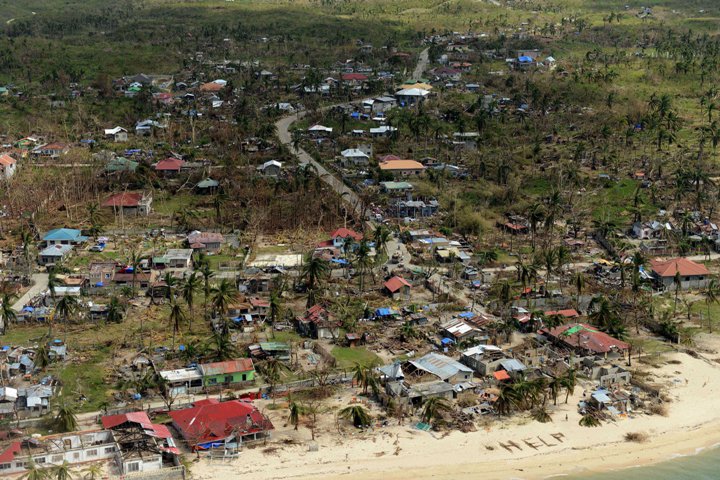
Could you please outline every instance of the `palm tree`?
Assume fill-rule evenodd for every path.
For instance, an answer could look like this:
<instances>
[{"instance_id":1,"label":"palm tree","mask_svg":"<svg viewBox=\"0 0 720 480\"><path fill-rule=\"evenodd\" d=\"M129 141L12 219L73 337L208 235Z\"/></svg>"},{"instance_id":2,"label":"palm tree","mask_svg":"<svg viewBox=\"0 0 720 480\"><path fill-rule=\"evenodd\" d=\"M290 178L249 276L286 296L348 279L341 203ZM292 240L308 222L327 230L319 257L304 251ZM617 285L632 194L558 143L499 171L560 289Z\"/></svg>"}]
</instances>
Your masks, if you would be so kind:
<instances>
[{"instance_id":1,"label":"palm tree","mask_svg":"<svg viewBox=\"0 0 720 480\"><path fill-rule=\"evenodd\" d=\"M211 269L209 263L203 263L200 269L200 272L203 277L203 281L204 303L203 305L206 317L206 318L210 315L207 307L210 296L211 290L210 283L210 279L214 276L214 272Z\"/></svg>"},{"instance_id":2,"label":"palm tree","mask_svg":"<svg viewBox=\"0 0 720 480\"><path fill-rule=\"evenodd\" d=\"M61 398L58 407L58 411L54 420L55 429L60 432L69 432L77 430L77 419L74 407L67 403L65 399Z\"/></svg>"},{"instance_id":3,"label":"palm tree","mask_svg":"<svg viewBox=\"0 0 720 480\"><path fill-rule=\"evenodd\" d=\"M73 473L67 460L64 460L62 464L53 467L51 471L51 475L55 477L55 479L60 480L73 480Z\"/></svg>"},{"instance_id":4,"label":"palm tree","mask_svg":"<svg viewBox=\"0 0 720 480\"><path fill-rule=\"evenodd\" d=\"M532 412L533 419L541 423L545 423L552 422L552 418L551 417L544 406L536 409Z\"/></svg>"},{"instance_id":5,"label":"palm tree","mask_svg":"<svg viewBox=\"0 0 720 480\"><path fill-rule=\"evenodd\" d=\"M380 223L376 228L373 233L373 239L375 246L377 252L383 252L387 258L388 253L387 248L387 244L390 238L391 234L390 230L384 225Z\"/></svg>"},{"instance_id":6,"label":"palm tree","mask_svg":"<svg viewBox=\"0 0 720 480\"><path fill-rule=\"evenodd\" d=\"M312 307L315 303L316 290L320 287L321 283L327 276L330 268L327 261L319 257L313 257L312 252L306 256L304 264L301 271L301 279L306 281L308 291L307 308Z\"/></svg>"},{"instance_id":7,"label":"palm tree","mask_svg":"<svg viewBox=\"0 0 720 480\"><path fill-rule=\"evenodd\" d=\"M288 410L289 408L289 413L288 420L290 424L294 426L294 430L298 430L298 426L300 421L300 417L302 413L302 408L297 402L293 401L289 405Z\"/></svg>"},{"instance_id":8,"label":"palm tree","mask_svg":"<svg viewBox=\"0 0 720 480\"><path fill-rule=\"evenodd\" d=\"M674 284L675 288L674 305L673 311L676 311L677 307L678 299L680 292L682 288L682 278L679 271L677 271L673 279Z\"/></svg>"},{"instance_id":9,"label":"palm tree","mask_svg":"<svg viewBox=\"0 0 720 480\"><path fill-rule=\"evenodd\" d=\"M515 389L510 385L504 383L501 387L494 405L495 411L501 415L509 415L514 407L517 405L517 397Z\"/></svg>"},{"instance_id":10,"label":"palm tree","mask_svg":"<svg viewBox=\"0 0 720 480\"><path fill-rule=\"evenodd\" d=\"M360 405L351 405L339 411L338 417L351 420L355 427L361 427L365 426L370 425L372 421L372 417L365 408Z\"/></svg>"},{"instance_id":11,"label":"palm tree","mask_svg":"<svg viewBox=\"0 0 720 480\"><path fill-rule=\"evenodd\" d=\"M273 405L275 402L275 387L281 379L289 370L288 366L286 364L274 357L271 357L264 361L259 367L264 377L270 385L273 399Z\"/></svg>"},{"instance_id":12,"label":"palm tree","mask_svg":"<svg viewBox=\"0 0 720 480\"><path fill-rule=\"evenodd\" d=\"M194 313L194 302L196 293L201 289L201 281L196 272L192 272L185 280L182 284L181 289L181 295L190 310L189 323L189 329L192 330L192 317Z\"/></svg>"},{"instance_id":13,"label":"palm tree","mask_svg":"<svg viewBox=\"0 0 720 480\"><path fill-rule=\"evenodd\" d=\"M141 259L141 255L139 251L135 250L131 252L130 260L130 264L132 268L132 297L134 298L137 294L137 274L140 264Z\"/></svg>"},{"instance_id":14,"label":"palm tree","mask_svg":"<svg viewBox=\"0 0 720 480\"><path fill-rule=\"evenodd\" d=\"M173 332L172 341L172 345L171 350L175 351L174 350L176 335L180 330L180 324L186 320L186 315L181 305L174 300L172 300L168 319Z\"/></svg>"},{"instance_id":15,"label":"palm tree","mask_svg":"<svg viewBox=\"0 0 720 480\"><path fill-rule=\"evenodd\" d=\"M41 370L48 366L50 363L49 349L47 344L43 343L36 351L33 360L35 367Z\"/></svg>"},{"instance_id":16,"label":"palm tree","mask_svg":"<svg viewBox=\"0 0 720 480\"><path fill-rule=\"evenodd\" d=\"M367 241L363 239L358 245L354 252L355 256L354 262L358 269L360 276L360 291L364 292L364 281L365 275L370 269L371 271L370 247Z\"/></svg>"},{"instance_id":17,"label":"palm tree","mask_svg":"<svg viewBox=\"0 0 720 480\"><path fill-rule=\"evenodd\" d=\"M8 330L11 321L15 321L17 317L15 312L12 306L15 296L8 293L4 293L2 297L0 308L0 334L6 334Z\"/></svg>"},{"instance_id":18,"label":"palm tree","mask_svg":"<svg viewBox=\"0 0 720 480\"><path fill-rule=\"evenodd\" d=\"M452 407L446 399L439 397L433 397L426 399L423 405L422 418L424 422L429 423L442 422L444 419L444 414L452 411Z\"/></svg>"},{"instance_id":19,"label":"palm tree","mask_svg":"<svg viewBox=\"0 0 720 480\"><path fill-rule=\"evenodd\" d=\"M98 480L103 477L104 471L100 463L91 465L85 470L82 472L84 473L83 480Z\"/></svg>"},{"instance_id":20,"label":"palm tree","mask_svg":"<svg viewBox=\"0 0 720 480\"><path fill-rule=\"evenodd\" d=\"M32 264L30 260L30 256L31 254L30 250L32 245L33 239L31 232L27 229L23 228L20 233L20 239L22 246L23 256L27 270L27 275L30 276L32 269Z\"/></svg>"},{"instance_id":21,"label":"palm tree","mask_svg":"<svg viewBox=\"0 0 720 480\"><path fill-rule=\"evenodd\" d=\"M557 405L557 399L560 393L561 387L563 389L562 378L557 377L553 377L548 383L548 388L550 397L553 401L553 405Z\"/></svg>"},{"instance_id":22,"label":"palm tree","mask_svg":"<svg viewBox=\"0 0 720 480\"><path fill-rule=\"evenodd\" d=\"M238 291L234 284L224 278L219 284L211 289L211 300L213 308L213 312L222 316L224 316L227 312L231 303L236 300L239 295Z\"/></svg>"},{"instance_id":23,"label":"palm tree","mask_svg":"<svg viewBox=\"0 0 720 480\"><path fill-rule=\"evenodd\" d=\"M600 420L593 414L588 412L582 416L579 422L579 425L585 427L597 427L601 426Z\"/></svg>"},{"instance_id":24,"label":"palm tree","mask_svg":"<svg viewBox=\"0 0 720 480\"><path fill-rule=\"evenodd\" d=\"M273 333L274 331L274 326L281 313L281 303L280 292L275 290L270 294L269 303L269 307L270 319L273 326Z\"/></svg>"},{"instance_id":25,"label":"palm tree","mask_svg":"<svg viewBox=\"0 0 720 480\"><path fill-rule=\"evenodd\" d=\"M112 296L108 304L107 311L107 321L111 323L118 323L122 322L126 307L116 296Z\"/></svg>"},{"instance_id":26,"label":"palm tree","mask_svg":"<svg viewBox=\"0 0 720 480\"><path fill-rule=\"evenodd\" d=\"M237 349L232 342L228 333L226 332L215 332L211 338L211 343L207 346L207 350L209 357L216 361L225 361L237 357L238 353Z\"/></svg>"},{"instance_id":27,"label":"palm tree","mask_svg":"<svg viewBox=\"0 0 720 480\"><path fill-rule=\"evenodd\" d=\"M565 374L560 380L560 384L566 391L566 396L565 403L568 403L569 396L574 393L575 388L577 384L577 379L575 369L571 368Z\"/></svg>"},{"instance_id":28,"label":"palm tree","mask_svg":"<svg viewBox=\"0 0 720 480\"><path fill-rule=\"evenodd\" d=\"M46 480L50 478L48 470L40 467L36 464L32 457L30 457L29 461L25 467L28 471L21 478L21 480Z\"/></svg>"},{"instance_id":29,"label":"palm tree","mask_svg":"<svg viewBox=\"0 0 720 480\"><path fill-rule=\"evenodd\" d=\"M705 300L707 308L707 316L708 322L709 332L712 333L712 318L710 314L710 305L720 303L720 285L716 279L711 279L705 291Z\"/></svg>"},{"instance_id":30,"label":"palm tree","mask_svg":"<svg viewBox=\"0 0 720 480\"><path fill-rule=\"evenodd\" d=\"M65 295L60 300L56 305L55 311L63 320L65 328L65 336L67 336L67 327L70 316L73 315L79 306L79 304L76 298L71 296Z\"/></svg>"}]
</instances>

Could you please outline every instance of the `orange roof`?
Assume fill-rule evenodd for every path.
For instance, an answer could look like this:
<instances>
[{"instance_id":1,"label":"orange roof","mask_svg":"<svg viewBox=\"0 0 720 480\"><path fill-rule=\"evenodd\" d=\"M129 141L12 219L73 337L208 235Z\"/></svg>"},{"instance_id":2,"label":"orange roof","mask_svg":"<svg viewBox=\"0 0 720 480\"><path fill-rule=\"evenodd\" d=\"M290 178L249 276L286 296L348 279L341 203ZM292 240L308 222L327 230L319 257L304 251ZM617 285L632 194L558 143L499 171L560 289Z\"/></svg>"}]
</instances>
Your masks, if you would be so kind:
<instances>
[{"instance_id":1,"label":"orange roof","mask_svg":"<svg viewBox=\"0 0 720 480\"><path fill-rule=\"evenodd\" d=\"M6 154L4 154L0 156L0 164L7 166L13 165L16 164L16 160L10 156Z\"/></svg>"},{"instance_id":2,"label":"orange roof","mask_svg":"<svg viewBox=\"0 0 720 480\"><path fill-rule=\"evenodd\" d=\"M493 375L496 380L501 381L508 380L511 378L507 372L508 371L503 370L499 370L495 372L494 371Z\"/></svg>"},{"instance_id":3,"label":"orange roof","mask_svg":"<svg viewBox=\"0 0 720 480\"><path fill-rule=\"evenodd\" d=\"M209 82L200 86L200 90L204 92L218 92L224 88L224 87L225 86L220 83L216 82Z\"/></svg>"},{"instance_id":4,"label":"orange roof","mask_svg":"<svg viewBox=\"0 0 720 480\"><path fill-rule=\"evenodd\" d=\"M392 293L394 293L399 290L404 286L411 287L411 285L403 278L399 276L395 276L390 279L383 284L385 288Z\"/></svg>"},{"instance_id":5,"label":"orange roof","mask_svg":"<svg viewBox=\"0 0 720 480\"><path fill-rule=\"evenodd\" d=\"M545 310L544 315L549 316L557 315L562 316L568 318L572 318L579 317L579 313L574 309L562 309L564 310L550 311L546 311Z\"/></svg>"},{"instance_id":6,"label":"orange roof","mask_svg":"<svg viewBox=\"0 0 720 480\"><path fill-rule=\"evenodd\" d=\"M380 163L379 165L381 170L406 170L415 169L424 170L425 168L422 164L414 160L389 160Z\"/></svg>"},{"instance_id":7,"label":"orange roof","mask_svg":"<svg viewBox=\"0 0 720 480\"><path fill-rule=\"evenodd\" d=\"M666 260L665 261L657 259L651 261L652 270L660 277L674 277L678 271L681 276L694 276L709 275L710 273L704 265L696 263L686 258L678 258L674 259Z\"/></svg>"}]
</instances>

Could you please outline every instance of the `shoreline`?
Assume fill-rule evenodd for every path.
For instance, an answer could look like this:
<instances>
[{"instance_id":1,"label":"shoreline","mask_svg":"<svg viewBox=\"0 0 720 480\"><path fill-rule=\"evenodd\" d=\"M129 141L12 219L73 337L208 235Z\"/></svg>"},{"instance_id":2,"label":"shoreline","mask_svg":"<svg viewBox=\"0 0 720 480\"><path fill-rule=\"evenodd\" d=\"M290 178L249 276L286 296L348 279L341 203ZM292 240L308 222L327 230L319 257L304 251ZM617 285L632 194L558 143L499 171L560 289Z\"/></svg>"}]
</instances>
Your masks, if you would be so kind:
<instances>
[{"instance_id":1,"label":"shoreline","mask_svg":"<svg viewBox=\"0 0 720 480\"><path fill-rule=\"evenodd\" d=\"M318 431L318 451L310 452L308 448L309 431L302 427L297 431L282 429L287 413L281 410L273 412L273 421L278 429L272 443L242 450L239 460L223 464L201 459L192 472L199 479L234 478L252 474L255 480L305 479L419 480L440 478L537 480L575 475L587 475L638 467L646 467L676 458L701 453L720 444L720 382L715 381L720 371L720 366L711 360L694 358L684 353L673 353L668 358L674 360L652 368L651 373L655 380L667 385L669 417L634 413L633 418L619 419L596 428L580 427L576 404L582 397L581 389L567 402L553 406L553 423L538 423L525 416L516 416L498 420L473 432L421 432L408 425L386 427L363 433L347 428L340 435L332 417ZM630 432L647 434L648 441L640 443L625 441L625 435Z\"/></svg>"}]
</instances>

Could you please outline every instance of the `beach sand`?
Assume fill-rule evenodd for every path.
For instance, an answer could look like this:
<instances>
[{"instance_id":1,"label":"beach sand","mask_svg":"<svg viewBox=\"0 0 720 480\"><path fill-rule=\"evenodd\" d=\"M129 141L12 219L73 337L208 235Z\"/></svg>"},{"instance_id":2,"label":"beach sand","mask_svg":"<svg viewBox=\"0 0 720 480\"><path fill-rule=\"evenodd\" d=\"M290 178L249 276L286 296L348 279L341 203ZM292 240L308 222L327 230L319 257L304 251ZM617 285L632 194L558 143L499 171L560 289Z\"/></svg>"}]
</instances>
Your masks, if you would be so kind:
<instances>
[{"instance_id":1,"label":"beach sand","mask_svg":"<svg viewBox=\"0 0 720 480\"><path fill-rule=\"evenodd\" d=\"M301 427L297 432L285 426L286 409L269 413L277 429L268 445L242 449L240 458L227 463L202 459L191 467L192 474L199 479L226 479L252 476L253 480L290 479L348 479L377 480L446 478L461 479L537 479L572 473L595 472L645 465L671 459L676 455L697 453L701 449L720 442L720 366L713 361L680 353L665 355L658 368L646 367L652 374L647 380L664 385L672 402L668 404L669 416L639 414L595 428L580 427L576 406L584 391L579 387L566 405L563 393L552 413L553 422L544 424L519 416L496 420L490 427L469 433L453 432L446 434L414 430L409 426L389 426L364 434L345 427L346 435L339 435L333 414L325 414L317 440L319 451L308 451L309 429ZM624 435L630 432L642 432L648 435L648 441L643 443L626 442ZM282 440L293 437L298 443L286 445Z\"/></svg>"}]
</instances>

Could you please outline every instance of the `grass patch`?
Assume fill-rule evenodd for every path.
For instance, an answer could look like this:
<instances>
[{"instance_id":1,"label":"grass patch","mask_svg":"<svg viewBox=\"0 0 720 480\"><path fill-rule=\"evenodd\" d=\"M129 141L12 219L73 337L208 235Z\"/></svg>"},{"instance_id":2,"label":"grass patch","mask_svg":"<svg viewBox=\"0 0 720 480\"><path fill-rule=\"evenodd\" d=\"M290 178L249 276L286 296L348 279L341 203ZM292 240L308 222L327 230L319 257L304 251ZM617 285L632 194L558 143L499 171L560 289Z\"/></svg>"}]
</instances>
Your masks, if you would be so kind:
<instances>
[{"instance_id":1,"label":"grass patch","mask_svg":"<svg viewBox=\"0 0 720 480\"><path fill-rule=\"evenodd\" d=\"M365 366L371 366L379 363L380 359L376 354L364 348L334 347L331 352L333 356L337 361L337 366L341 368L351 368L358 364Z\"/></svg>"}]
</instances>

